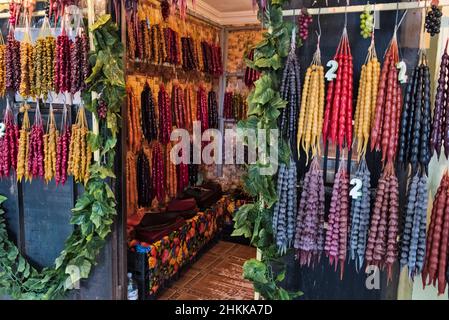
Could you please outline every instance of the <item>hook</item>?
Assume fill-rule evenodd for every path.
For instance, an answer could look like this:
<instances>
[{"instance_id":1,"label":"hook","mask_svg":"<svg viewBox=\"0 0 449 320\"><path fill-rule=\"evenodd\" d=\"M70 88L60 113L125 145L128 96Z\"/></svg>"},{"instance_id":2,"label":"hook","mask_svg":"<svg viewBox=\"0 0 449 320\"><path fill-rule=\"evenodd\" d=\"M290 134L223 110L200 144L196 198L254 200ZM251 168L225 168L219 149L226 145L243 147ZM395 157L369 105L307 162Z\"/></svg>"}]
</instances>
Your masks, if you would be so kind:
<instances>
[{"instance_id":1,"label":"hook","mask_svg":"<svg viewBox=\"0 0 449 320\"><path fill-rule=\"evenodd\" d=\"M399 10L399 0L397 0L396 7L395 25L395 30L398 26L398 22ZM394 31L396 32L398 30L396 30Z\"/></svg>"},{"instance_id":2,"label":"hook","mask_svg":"<svg viewBox=\"0 0 449 320\"><path fill-rule=\"evenodd\" d=\"M347 27L347 9L349 4L349 0L346 0L344 15L345 19L344 27L345 31Z\"/></svg>"}]
</instances>

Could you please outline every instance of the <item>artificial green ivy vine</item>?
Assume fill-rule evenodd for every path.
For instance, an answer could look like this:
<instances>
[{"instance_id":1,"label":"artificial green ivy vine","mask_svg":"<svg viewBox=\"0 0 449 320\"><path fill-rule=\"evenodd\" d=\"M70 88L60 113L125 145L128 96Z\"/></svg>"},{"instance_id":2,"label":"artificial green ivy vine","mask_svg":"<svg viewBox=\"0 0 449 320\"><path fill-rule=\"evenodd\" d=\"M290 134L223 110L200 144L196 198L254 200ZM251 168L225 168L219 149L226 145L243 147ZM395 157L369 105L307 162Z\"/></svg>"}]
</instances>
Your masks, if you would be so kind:
<instances>
[{"instance_id":1,"label":"artificial green ivy vine","mask_svg":"<svg viewBox=\"0 0 449 320\"><path fill-rule=\"evenodd\" d=\"M282 282L285 277L285 268L279 255L273 239L272 224L272 208L278 199L275 187L274 176L261 175L259 170L267 165L260 161L255 164L249 165L248 171L244 178L244 186L246 191L257 200L253 203L242 206L234 215L235 227L233 235L238 236L243 235L251 239L251 243L261 250L262 255L261 260L252 259L245 262L244 267L244 277L252 281L255 289L266 299L276 299L289 300L298 296L301 292L289 292L282 287ZM255 82L255 87L248 97L248 119L239 123L240 129L278 129L277 121L280 114L280 109L285 108L287 102L280 97L279 91L283 65L291 47L291 37L294 24L283 20L282 6L287 0L267 0L265 9L259 6L259 18L268 31L263 34L263 40L255 46L254 59L246 61L247 65L262 72L260 79ZM289 163L290 151L287 143L283 140L280 144L279 153L279 160L284 163ZM264 150L269 150L268 144ZM267 138L267 144L271 140ZM275 264L278 268L272 268Z\"/></svg>"},{"instance_id":2,"label":"artificial green ivy vine","mask_svg":"<svg viewBox=\"0 0 449 320\"><path fill-rule=\"evenodd\" d=\"M73 289L80 280L88 278L90 271L106 241L106 237L111 233L111 226L116 215L116 201L114 193L105 180L116 178L113 172L119 122L119 113L125 94L125 85L123 63L123 47L121 43L117 25L112 20L109 14L100 17L90 28L94 43L95 51L90 54L90 63L92 67L92 75L86 80L87 88L83 93L83 97L86 107L98 117L96 113L99 98L103 99L108 107L107 117L105 121L100 120L100 134L89 133L89 143L93 151L100 152L100 158L90 166L90 177L85 187L85 191L77 201L70 222L75 228L66 241L64 249L56 260L54 266L39 271L32 267L20 253L15 244L8 239L4 212L0 207L0 296L5 294L17 299L52 299L61 298L67 290ZM0 205L5 201L6 197L0 196ZM94 92L99 93L98 98L92 98Z\"/></svg>"}]
</instances>

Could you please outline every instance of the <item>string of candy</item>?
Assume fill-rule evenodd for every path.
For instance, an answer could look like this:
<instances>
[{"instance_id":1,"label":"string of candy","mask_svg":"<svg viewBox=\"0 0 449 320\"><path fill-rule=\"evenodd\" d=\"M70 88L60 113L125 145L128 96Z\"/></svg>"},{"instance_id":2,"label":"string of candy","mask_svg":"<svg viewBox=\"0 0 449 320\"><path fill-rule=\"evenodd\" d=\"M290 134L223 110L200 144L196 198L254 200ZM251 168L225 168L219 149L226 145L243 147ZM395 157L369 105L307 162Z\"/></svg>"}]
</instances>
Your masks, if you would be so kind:
<instances>
[{"instance_id":1,"label":"string of candy","mask_svg":"<svg viewBox=\"0 0 449 320\"><path fill-rule=\"evenodd\" d=\"M172 112L170 98L165 88L164 84L161 83L159 87L158 99L159 119L159 141L164 145L170 143L170 137L172 129Z\"/></svg>"},{"instance_id":2,"label":"string of candy","mask_svg":"<svg viewBox=\"0 0 449 320\"><path fill-rule=\"evenodd\" d=\"M15 92L19 91L21 79L21 72L20 49L20 42L15 39L14 32L10 31L7 37L6 50L5 56L6 66L6 81L6 90L8 91Z\"/></svg>"},{"instance_id":3,"label":"string of candy","mask_svg":"<svg viewBox=\"0 0 449 320\"><path fill-rule=\"evenodd\" d=\"M218 109L217 96L215 92L211 90L208 94L208 118L209 128L213 128L218 129L219 125L218 118Z\"/></svg>"},{"instance_id":4,"label":"string of candy","mask_svg":"<svg viewBox=\"0 0 449 320\"><path fill-rule=\"evenodd\" d=\"M353 84L353 62L346 26L342 34L334 59L338 64L338 68L336 72L336 77L329 82L327 89L326 106L323 129L323 142L328 141L335 144L341 148L346 145L349 149L352 145L352 106Z\"/></svg>"},{"instance_id":5,"label":"string of candy","mask_svg":"<svg viewBox=\"0 0 449 320\"><path fill-rule=\"evenodd\" d=\"M280 164L278 173L277 188L277 192L279 199L274 206L273 211L273 219L272 221L273 233L278 252L282 255L286 253L287 249L293 245L296 227L297 201L297 192L296 188L297 180L296 162L291 158L288 166L283 163Z\"/></svg>"},{"instance_id":6,"label":"string of candy","mask_svg":"<svg viewBox=\"0 0 449 320\"><path fill-rule=\"evenodd\" d=\"M323 173L320 167L318 158L314 156L309 169L304 178L302 191L296 221L296 234L294 243L294 247L297 251L297 257L301 266L313 266L319 262L324 246L325 237L324 222L325 207Z\"/></svg>"},{"instance_id":7,"label":"string of candy","mask_svg":"<svg viewBox=\"0 0 449 320\"><path fill-rule=\"evenodd\" d=\"M392 279L392 268L397 257L398 245L397 240L398 232L399 210L399 199L398 180L394 171L394 166L392 162L388 162L379 180L373 209L371 219L367 243L367 248L365 254L366 264L376 266L387 269L388 281Z\"/></svg>"},{"instance_id":8,"label":"string of candy","mask_svg":"<svg viewBox=\"0 0 449 320\"><path fill-rule=\"evenodd\" d=\"M29 168L27 164L29 154L30 144L30 125L29 116L28 112L29 106L25 104L21 108L20 112L22 112L23 116L22 123L19 134L19 143L17 159L17 181L21 183L23 178L29 181L31 180L31 173L29 172Z\"/></svg>"},{"instance_id":9,"label":"string of candy","mask_svg":"<svg viewBox=\"0 0 449 320\"><path fill-rule=\"evenodd\" d=\"M126 193L127 191L126 198L128 211L127 214L129 216L135 214L138 207L138 199L139 191L137 179L137 162L134 153L128 151L126 158L126 178L127 184Z\"/></svg>"},{"instance_id":10,"label":"string of candy","mask_svg":"<svg viewBox=\"0 0 449 320\"><path fill-rule=\"evenodd\" d=\"M185 128L186 125L185 104L183 91L179 84L180 83L174 82L172 88L172 104L173 106L172 111L173 109L174 125L178 128Z\"/></svg>"},{"instance_id":11,"label":"string of candy","mask_svg":"<svg viewBox=\"0 0 449 320\"><path fill-rule=\"evenodd\" d=\"M145 208L151 206L152 196L152 188L151 190L152 184L151 177L150 164L148 159L142 149L138 154L137 159L137 188L138 206Z\"/></svg>"},{"instance_id":12,"label":"string of candy","mask_svg":"<svg viewBox=\"0 0 449 320\"><path fill-rule=\"evenodd\" d=\"M300 90L301 86L300 75L300 67L297 59L294 40L293 40L284 69L280 89L281 98L288 103L285 108L281 109L279 128L281 136L287 140L294 155L297 151L296 137L297 135L297 122L301 99L301 94Z\"/></svg>"},{"instance_id":13,"label":"string of candy","mask_svg":"<svg viewBox=\"0 0 449 320\"><path fill-rule=\"evenodd\" d=\"M55 179L56 185L64 185L67 180L68 170L68 163L70 154L71 130L70 126L67 120L67 115L68 111L66 105L64 105L63 110L61 129L61 135L57 136L56 159L56 166Z\"/></svg>"},{"instance_id":14,"label":"string of candy","mask_svg":"<svg viewBox=\"0 0 449 320\"><path fill-rule=\"evenodd\" d=\"M382 151L382 162L394 161L396 155L398 142L400 119L402 104L402 92L401 87L398 82L398 73L396 65L399 61L399 55L396 35L396 31L386 52L380 76L379 86L375 109L373 117L371 132L371 150Z\"/></svg>"},{"instance_id":15,"label":"string of candy","mask_svg":"<svg viewBox=\"0 0 449 320\"><path fill-rule=\"evenodd\" d=\"M147 81L141 93L141 110L142 128L143 134L148 142L153 141L157 139L158 135L156 116L156 110L155 112L156 107L152 91Z\"/></svg>"},{"instance_id":16,"label":"string of candy","mask_svg":"<svg viewBox=\"0 0 449 320\"><path fill-rule=\"evenodd\" d=\"M441 150L444 145L445 157L449 159L449 101L448 86L449 64L449 56L447 52L448 43L448 39L441 59L440 70L436 94L430 142L430 151L432 156L434 152L436 152L439 160L441 154Z\"/></svg>"},{"instance_id":17,"label":"string of candy","mask_svg":"<svg viewBox=\"0 0 449 320\"><path fill-rule=\"evenodd\" d=\"M54 111L52 105L50 104L49 116L47 126L47 131L44 137L44 164L45 172L44 177L47 184L56 176L57 150L57 141L59 137L59 132L57 129L55 120Z\"/></svg>"},{"instance_id":18,"label":"string of candy","mask_svg":"<svg viewBox=\"0 0 449 320\"><path fill-rule=\"evenodd\" d=\"M0 178L9 177L10 169L16 170L17 166L17 161L19 134L19 130L17 125L14 120L14 116L11 108L7 100L7 105L4 112L3 123L5 127L4 135L0 139L0 157L1 161L0 166Z\"/></svg>"},{"instance_id":19,"label":"string of candy","mask_svg":"<svg viewBox=\"0 0 449 320\"><path fill-rule=\"evenodd\" d=\"M28 171L30 174L30 178L44 178L45 171L44 166L44 131L42 117L40 111L39 103L36 104L34 123L31 130L29 141L29 150L27 160Z\"/></svg>"},{"instance_id":20,"label":"string of candy","mask_svg":"<svg viewBox=\"0 0 449 320\"><path fill-rule=\"evenodd\" d=\"M161 204L165 198L165 177L163 161L163 151L159 143L154 143L152 151L152 174L151 178L154 195Z\"/></svg>"},{"instance_id":21,"label":"string of candy","mask_svg":"<svg viewBox=\"0 0 449 320\"><path fill-rule=\"evenodd\" d=\"M430 224L428 229L428 233L426 245L425 261L422 273L422 279L424 287L431 284L438 289L438 295L444 294L448 280L447 267L448 269L449 239L449 172L446 170L441 181L433 202L433 205Z\"/></svg>"},{"instance_id":22,"label":"string of candy","mask_svg":"<svg viewBox=\"0 0 449 320\"><path fill-rule=\"evenodd\" d=\"M4 97L6 92L6 84L5 80L6 74L6 46L4 43L3 37L4 36L0 35L0 97Z\"/></svg>"},{"instance_id":23,"label":"string of candy","mask_svg":"<svg viewBox=\"0 0 449 320\"><path fill-rule=\"evenodd\" d=\"M88 125L84 106L80 106L78 110L76 122L72 126L69 156L68 167L68 173L73 176L75 182L80 183L87 183L89 176L89 168L92 158L92 152L89 144L87 140L88 136Z\"/></svg>"},{"instance_id":24,"label":"string of candy","mask_svg":"<svg viewBox=\"0 0 449 320\"><path fill-rule=\"evenodd\" d=\"M141 149L143 136L142 131L141 120L140 118L141 112L138 108L137 100L132 90L128 87L127 91L128 104L127 102L128 110L128 146L130 151L136 152Z\"/></svg>"},{"instance_id":25,"label":"string of candy","mask_svg":"<svg viewBox=\"0 0 449 320\"><path fill-rule=\"evenodd\" d=\"M203 85L200 85L197 91L197 120L201 122L201 126L202 132L203 132L208 129L209 129L209 121L208 110L207 97L206 90Z\"/></svg>"},{"instance_id":26,"label":"string of candy","mask_svg":"<svg viewBox=\"0 0 449 320\"><path fill-rule=\"evenodd\" d=\"M56 42L56 49L54 77L54 88L57 93L64 92L71 92L71 74L71 52L70 54L72 39L71 41L66 33L65 29L63 29L62 33L57 37Z\"/></svg>"},{"instance_id":27,"label":"string of candy","mask_svg":"<svg viewBox=\"0 0 449 320\"><path fill-rule=\"evenodd\" d=\"M33 51L34 67L32 78L32 82L33 84L31 90L34 96L37 97L43 96L45 99L48 93L54 89L54 62L56 58L56 39L50 35L45 37L39 37L36 41Z\"/></svg>"},{"instance_id":28,"label":"string of candy","mask_svg":"<svg viewBox=\"0 0 449 320\"><path fill-rule=\"evenodd\" d=\"M351 207L351 221L349 243L350 258L355 261L356 270L360 270L364 262L367 238L370 219L371 195L370 186L370 173L364 157L362 159L356 172L354 178L360 180L362 184L360 189L361 195L355 198L353 196Z\"/></svg>"},{"instance_id":29,"label":"string of candy","mask_svg":"<svg viewBox=\"0 0 449 320\"><path fill-rule=\"evenodd\" d=\"M171 161L170 156L170 151L172 146L170 142L164 149L165 157L166 180L165 184L166 188L166 196L167 196L169 200L174 198L176 197L178 188L177 183L177 174L176 165Z\"/></svg>"},{"instance_id":30,"label":"string of candy","mask_svg":"<svg viewBox=\"0 0 449 320\"><path fill-rule=\"evenodd\" d=\"M427 171L431 156L430 151L431 122L430 97L430 73L425 54L421 52L418 64L414 70L412 79L407 86L402 113L400 127L398 162L405 166L411 165L414 172L419 165Z\"/></svg>"},{"instance_id":31,"label":"string of candy","mask_svg":"<svg viewBox=\"0 0 449 320\"><path fill-rule=\"evenodd\" d=\"M408 276L412 279L422 271L425 257L426 243L427 213L428 196L427 181L427 176L417 172L414 177L410 180L408 191L405 215L400 243L400 262L401 268L408 267Z\"/></svg>"},{"instance_id":32,"label":"string of candy","mask_svg":"<svg viewBox=\"0 0 449 320\"><path fill-rule=\"evenodd\" d=\"M335 177L332 193L328 219L328 227L326 231L324 250L327 257L328 257L331 266L335 264L335 272L337 269L339 263L340 265L340 278L343 279L344 267L348 245L349 217L349 175L346 169L346 161L341 161L339 169Z\"/></svg>"},{"instance_id":33,"label":"string of candy","mask_svg":"<svg viewBox=\"0 0 449 320\"><path fill-rule=\"evenodd\" d=\"M376 104L379 83L380 69L380 63L378 60L375 48L374 36L372 37L371 44L369 48L365 63L362 67L359 85L354 124L354 139L357 144L357 153L360 160L366 153L368 143L370 135L373 116Z\"/></svg>"},{"instance_id":34,"label":"string of candy","mask_svg":"<svg viewBox=\"0 0 449 320\"><path fill-rule=\"evenodd\" d=\"M247 87L250 88L254 86L254 82L258 80L260 76L260 72L254 69L247 66L245 70L244 82ZM247 55L247 59L252 62L254 62L254 49L251 49Z\"/></svg>"},{"instance_id":35,"label":"string of candy","mask_svg":"<svg viewBox=\"0 0 449 320\"><path fill-rule=\"evenodd\" d=\"M300 154L300 148L304 149L308 161L310 150L313 156L320 153L320 138L323 121L325 97L324 96L324 69L321 63L321 55L319 47L317 47L312 60L311 65L307 68L304 83L301 101L301 109L299 113L298 120L297 141L298 157Z\"/></svg>"}]
</instances>

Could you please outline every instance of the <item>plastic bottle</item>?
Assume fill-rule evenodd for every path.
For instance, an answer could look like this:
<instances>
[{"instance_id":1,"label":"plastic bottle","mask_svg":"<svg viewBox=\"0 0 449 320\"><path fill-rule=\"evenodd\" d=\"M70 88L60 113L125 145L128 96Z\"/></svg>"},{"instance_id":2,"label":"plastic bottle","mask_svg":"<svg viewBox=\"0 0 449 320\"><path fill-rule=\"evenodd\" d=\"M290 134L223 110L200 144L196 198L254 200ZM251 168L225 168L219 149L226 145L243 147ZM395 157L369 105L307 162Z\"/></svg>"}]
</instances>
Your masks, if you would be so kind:
<instances>
[{"instance_id":1,"label":"plastic bottle","mask_svg":"<svg viewBox=\"0 0 449 320\"><path fill-rule=\"evenodd\" d=\"M136 284L134 280L133 281L132 273L128 273L127 275L128 279L128 285L127 289L128 293L128 300L138 300L138 289Z\"/></svg>"}]
</instances>

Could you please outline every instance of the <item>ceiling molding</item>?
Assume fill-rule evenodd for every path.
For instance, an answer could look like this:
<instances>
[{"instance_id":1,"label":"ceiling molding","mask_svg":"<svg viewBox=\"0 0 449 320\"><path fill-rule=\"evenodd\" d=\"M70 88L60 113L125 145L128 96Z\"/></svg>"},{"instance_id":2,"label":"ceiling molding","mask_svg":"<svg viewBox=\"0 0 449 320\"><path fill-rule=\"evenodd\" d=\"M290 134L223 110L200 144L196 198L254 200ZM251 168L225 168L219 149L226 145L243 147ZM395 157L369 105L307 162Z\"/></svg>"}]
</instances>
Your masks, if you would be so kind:
<instances>
[{"instance_id":1,"label":"ceiling molding","mask_svg":"<svg viewBox=\"0 0 449 320\"><path fill-rule=\"evenodd\" d=\"M195 6L193 9L194 12L207 18L216 23L224 26L229 25L235 25L237 26L249 24L254 24L258 23L256 11L249 10L247 11L222 12L214 8L202 0L196 0Z\"/></svg>"}]
</instances>

